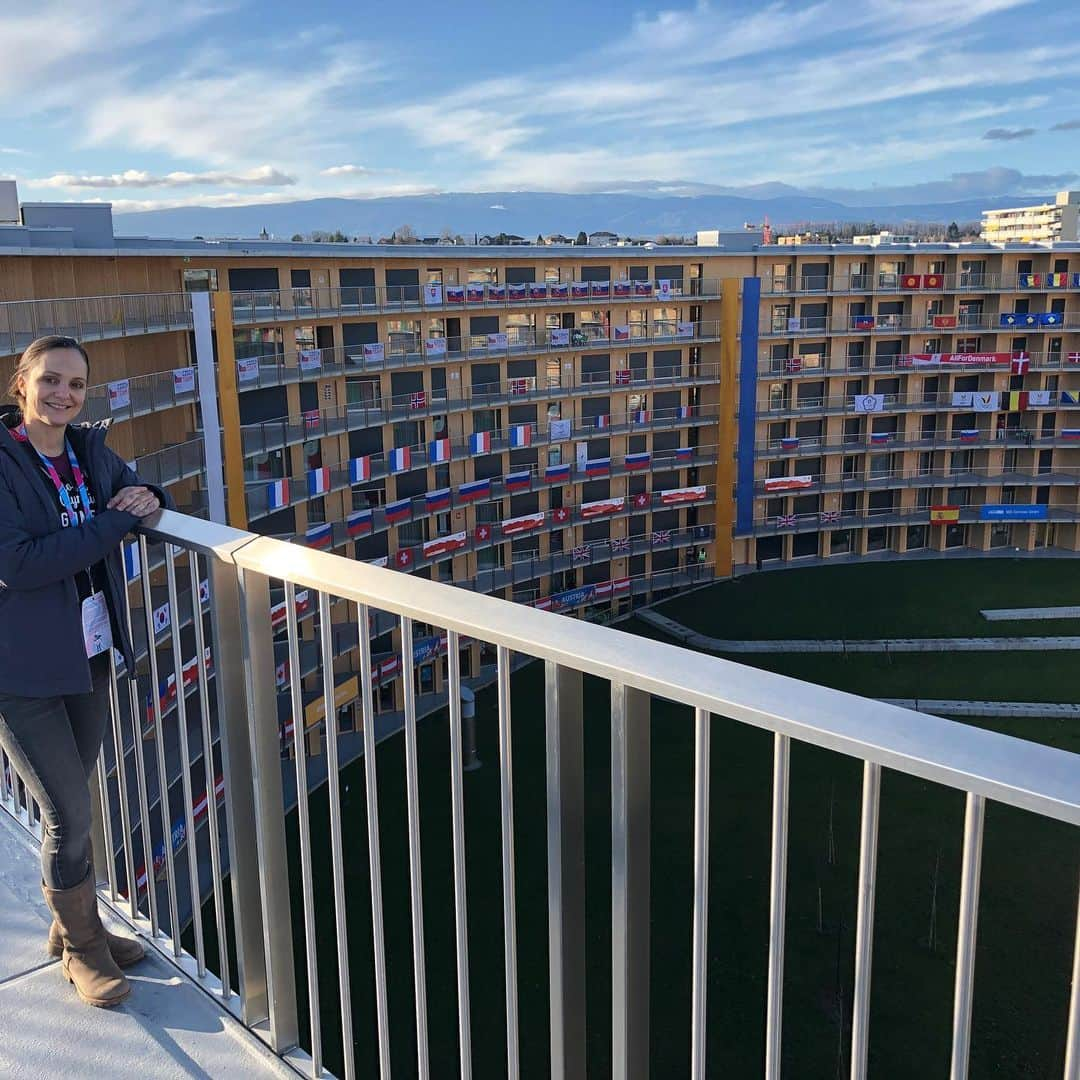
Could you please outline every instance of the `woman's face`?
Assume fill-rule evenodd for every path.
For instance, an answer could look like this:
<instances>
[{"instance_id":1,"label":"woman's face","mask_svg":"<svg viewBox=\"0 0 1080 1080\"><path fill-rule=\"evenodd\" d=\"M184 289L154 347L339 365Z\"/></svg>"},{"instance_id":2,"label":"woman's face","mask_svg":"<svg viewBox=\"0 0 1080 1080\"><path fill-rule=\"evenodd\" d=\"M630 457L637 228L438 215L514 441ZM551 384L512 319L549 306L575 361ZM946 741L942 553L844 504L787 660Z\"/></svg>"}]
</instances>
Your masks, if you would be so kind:
<instances>
[{"instance_id":1,"label":"woman's face","mask_svg":"<svg viewBox=\"0 0 1080 1080\"><path fill-rule=\"evenodd\" d=\"M75 349L53 349L43 355L25 375L20 378L20 385L25 398L23 413L24 422L36 422L54 427L63 427L74 421L84 405L87 387L87 366L81 354Z\"/></svg>"}]
</instances>

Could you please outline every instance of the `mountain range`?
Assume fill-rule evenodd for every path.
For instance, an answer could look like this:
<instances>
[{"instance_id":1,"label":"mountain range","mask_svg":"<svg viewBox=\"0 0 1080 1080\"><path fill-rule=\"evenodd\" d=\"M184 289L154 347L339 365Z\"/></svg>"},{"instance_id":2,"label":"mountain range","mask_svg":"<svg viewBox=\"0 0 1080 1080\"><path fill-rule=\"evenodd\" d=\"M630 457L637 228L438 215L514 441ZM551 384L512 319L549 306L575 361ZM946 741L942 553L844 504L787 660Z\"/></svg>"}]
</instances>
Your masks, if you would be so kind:
<instances>
[{"instance_id":1,"label":"mountain range","mask_svg":"<svg viewBox=\"0 0 1080 1080\"><path fill-rule=\"evenodd\" d=\"M734 190L700 185L663 185L645 181L644 191L629 190L564 193L522 191L429 194L363 198L327 198L223 207L184 207L114 214L115 232L125 236L216 237L256 237L263 229L279 240L316 231L341 231L351 237L383 237L408 224L420 236L433 236L446 228L471 240L474 234L512 233L532 240L539 234L609 231L642 237L692 234L702 228L738 229L748 222L760 225L766 219L776 228L788 228L810 222L873 222L894 227L906 224L978 221L982 209L1046 201L1046 195L999 195L950 200L866 203L864 191L843 201L777 183Z\"/></svg>"}]
</instances>

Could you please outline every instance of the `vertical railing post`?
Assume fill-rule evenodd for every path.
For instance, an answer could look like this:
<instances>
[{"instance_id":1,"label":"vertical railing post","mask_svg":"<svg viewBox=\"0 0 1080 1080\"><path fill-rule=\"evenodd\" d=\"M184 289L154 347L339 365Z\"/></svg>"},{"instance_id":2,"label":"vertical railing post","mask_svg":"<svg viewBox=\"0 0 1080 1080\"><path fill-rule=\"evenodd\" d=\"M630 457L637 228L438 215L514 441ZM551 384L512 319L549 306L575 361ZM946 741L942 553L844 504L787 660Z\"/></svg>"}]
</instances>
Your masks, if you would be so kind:
<instances>
[{"instance_id":1,"label":"vertical railing post","mask_svg":"<svg viewBox=\"0 0 1080 1080\"><path fill-rule=\"evenodd\" d=\"M650 700L646 693L621 684L611 684L612 759L612 1075L617 1080L644 1080L649 1076L650 888Z\"/></svg>"},{"instance_id":2,"label":"vertical railing post","mask_svg":"<svg viewBox=\"0 0 1080 1080\"><path fill-rule=\"evenodd\" d=\"M268 579L211 558L209 565L212 622L227 819L238 972L237 982L244 1022L249 1028L269 1018L272 1046L280 1053L298 1040L296 995L286 853Z\"/></svg>"},{"instance_id":3,"label":"vertical railing post","mask_svg":"<svg viewBox=\"0 0 1080 1080\"><path fill-rule=\"evenodd\" d=\"M582 674L578 671L550 662L545 663L546 707L548 897L551 1073L554 1080L577 1080L586 1076L585 876Z\"/></svg>"}]
</instances>

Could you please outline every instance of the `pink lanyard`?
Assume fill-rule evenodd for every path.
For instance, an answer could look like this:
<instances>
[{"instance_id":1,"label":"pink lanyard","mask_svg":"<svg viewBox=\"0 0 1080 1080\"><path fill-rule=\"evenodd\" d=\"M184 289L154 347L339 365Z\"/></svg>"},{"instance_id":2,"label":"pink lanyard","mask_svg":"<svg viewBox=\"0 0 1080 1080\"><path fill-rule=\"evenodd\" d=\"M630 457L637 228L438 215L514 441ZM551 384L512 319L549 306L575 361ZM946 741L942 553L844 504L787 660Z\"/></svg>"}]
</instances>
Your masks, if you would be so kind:
<instances>
[{"instance_id":1,"label":"pink lanyard","mask_svg":"<svg viewBox=\"0 0 1080 1080\"><path fill-rule=\"evenodd\" d=\"M56 489L59 500L67 512L69 524L73 526L79 524L79 519L66 484L51 461L34 447L34 450ZM79 464L69 442L65 438L65 447L75 484L78 490L82 507L84 511L83 520L90 520L93 515L88 488ZM29 439L24 424L10 432L17 441L29 444Z\"/></svg>"}]
</instances>

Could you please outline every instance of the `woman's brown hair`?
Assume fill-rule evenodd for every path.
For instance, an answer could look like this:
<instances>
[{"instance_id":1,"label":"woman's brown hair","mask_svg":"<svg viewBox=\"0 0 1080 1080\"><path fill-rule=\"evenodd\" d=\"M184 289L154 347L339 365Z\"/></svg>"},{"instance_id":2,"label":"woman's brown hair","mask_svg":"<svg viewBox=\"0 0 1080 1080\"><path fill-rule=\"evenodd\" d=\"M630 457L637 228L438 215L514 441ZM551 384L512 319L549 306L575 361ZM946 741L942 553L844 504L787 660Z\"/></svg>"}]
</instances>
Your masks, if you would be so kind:
<instances>
[{"instance_id":1,"label":"woman's brown hair","mask_svg":"<svg viewBox=\"0 0 1080 1080\"><path fill-rule=\"evenodd\" d=\"M58 335L48 335L37 338L29 344L20 357L7 388L7 396L21 405L25 405L25 395L19 387L19 379L27 376L38 360L50 351L64 349L73 349L79 352L87 366L88 374L90 365L87 351L76 339Z\"/></svg>"}]
</instances>

